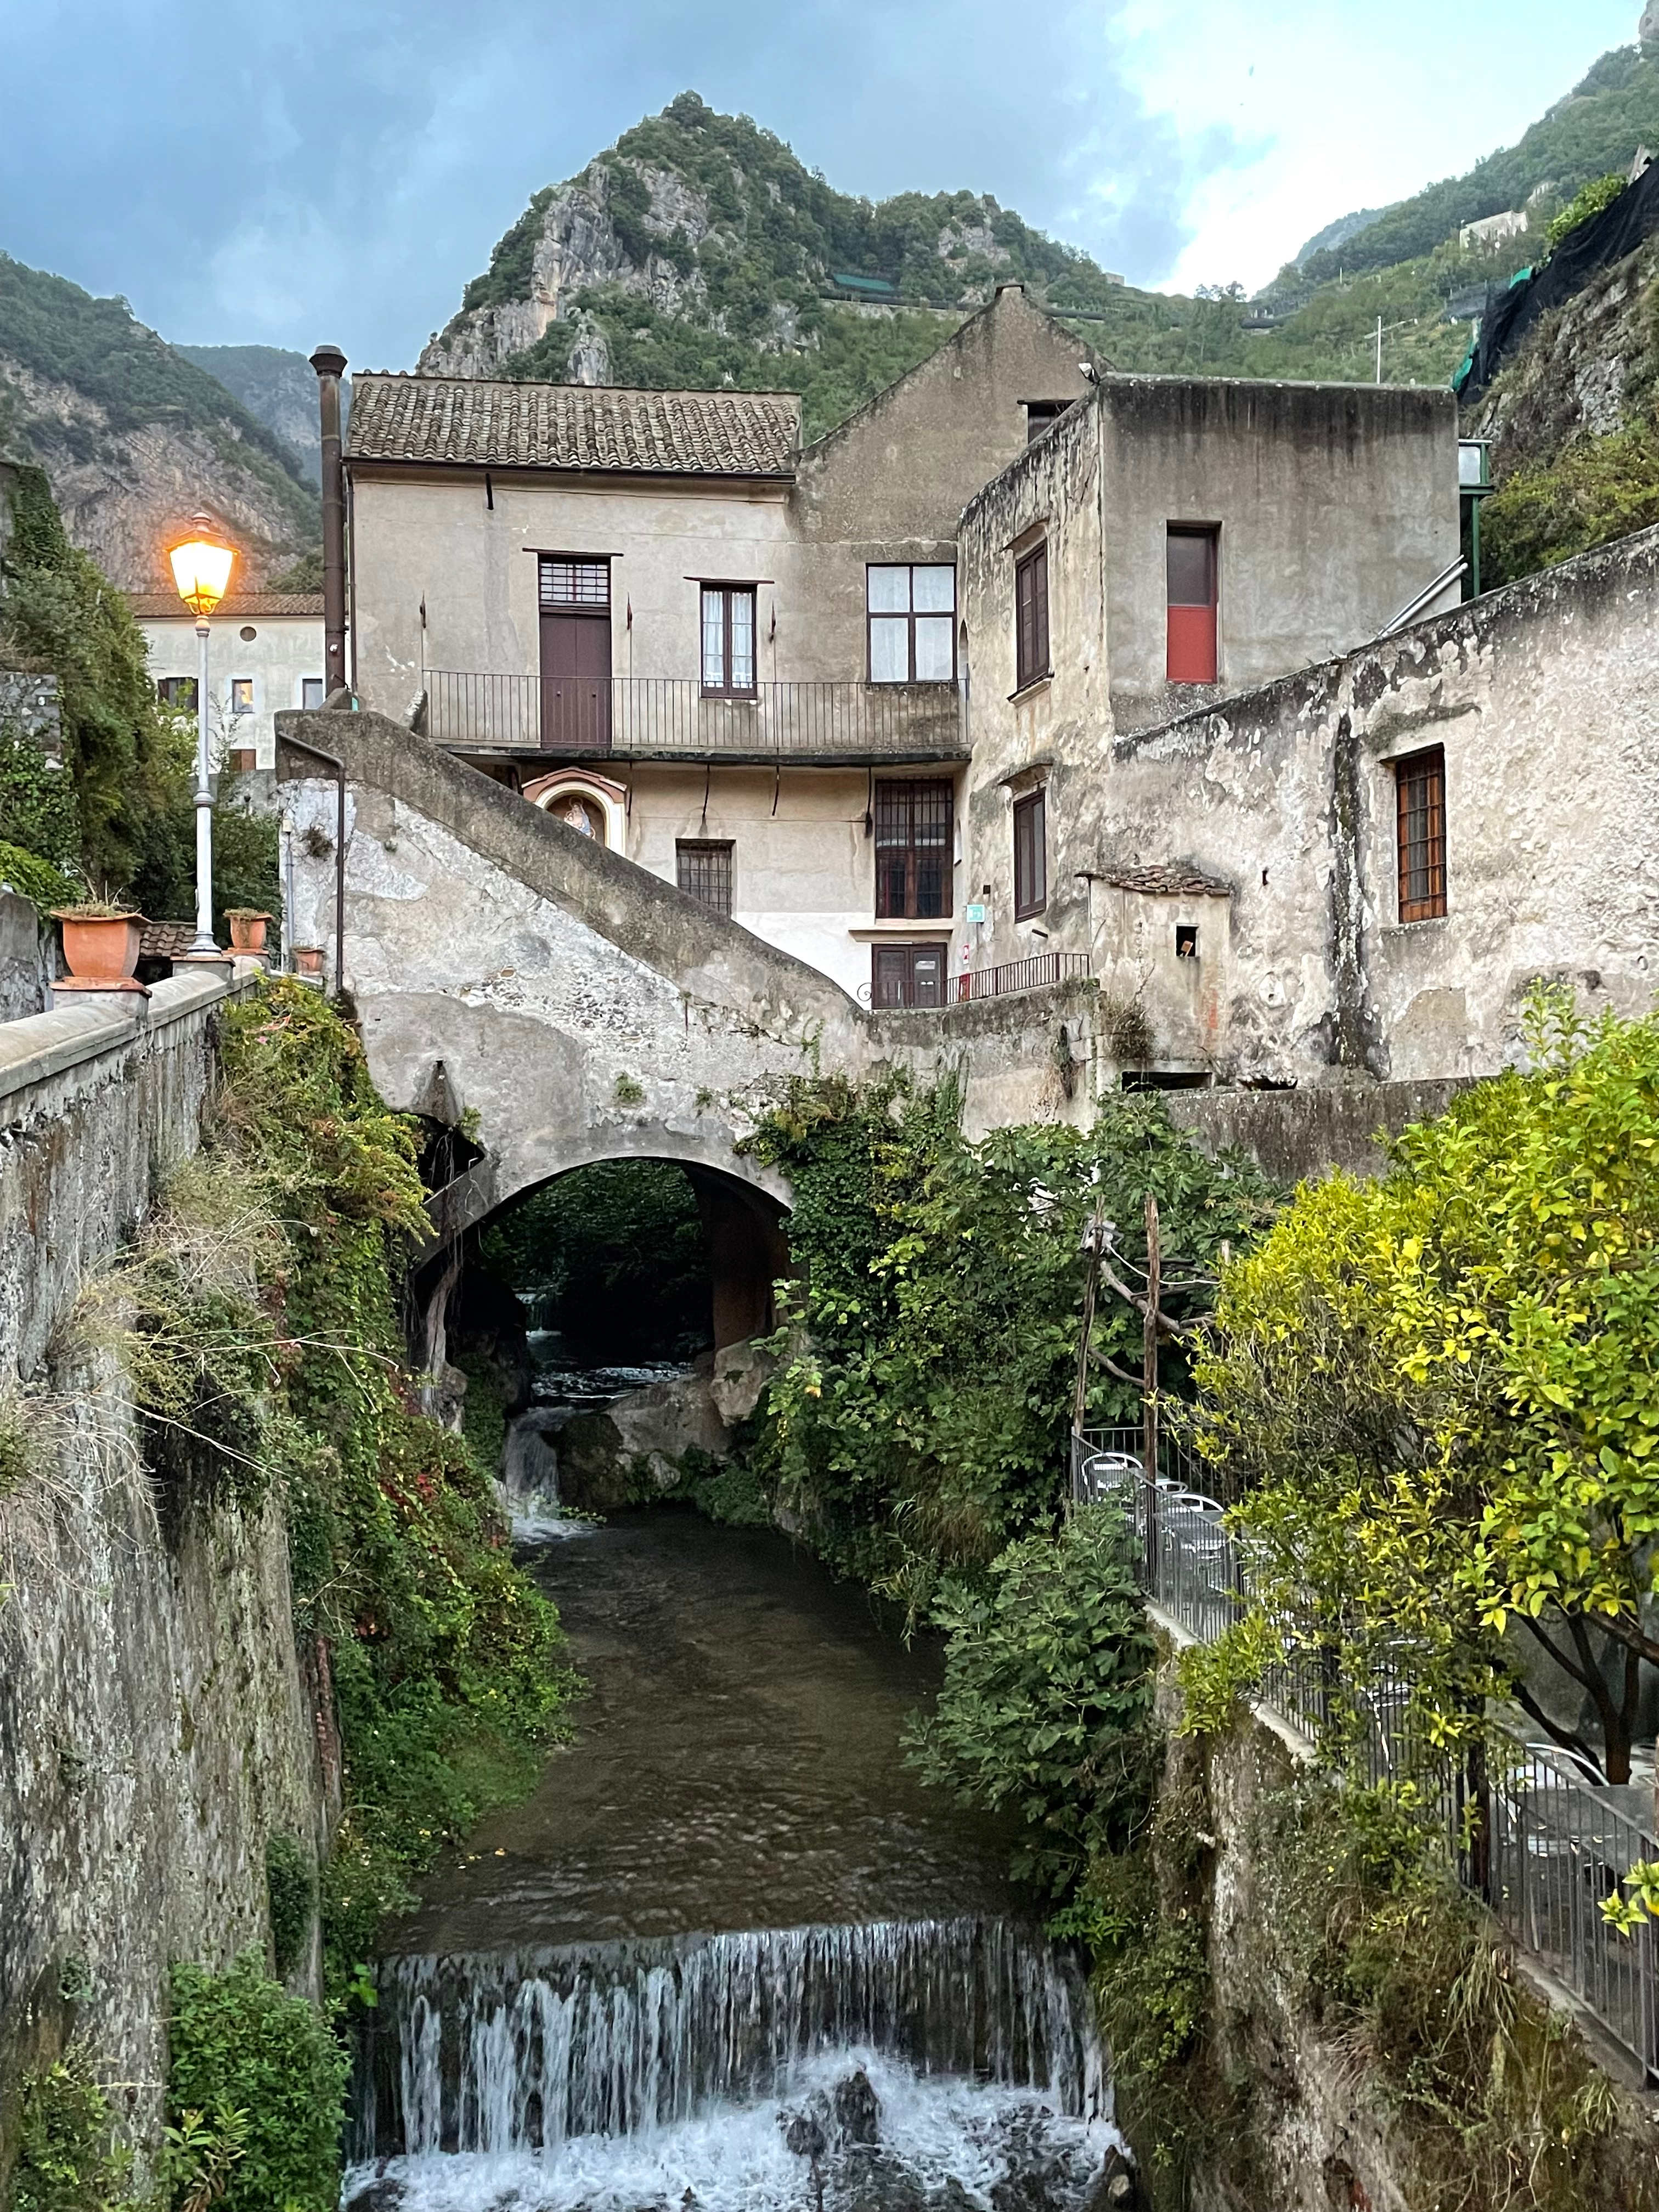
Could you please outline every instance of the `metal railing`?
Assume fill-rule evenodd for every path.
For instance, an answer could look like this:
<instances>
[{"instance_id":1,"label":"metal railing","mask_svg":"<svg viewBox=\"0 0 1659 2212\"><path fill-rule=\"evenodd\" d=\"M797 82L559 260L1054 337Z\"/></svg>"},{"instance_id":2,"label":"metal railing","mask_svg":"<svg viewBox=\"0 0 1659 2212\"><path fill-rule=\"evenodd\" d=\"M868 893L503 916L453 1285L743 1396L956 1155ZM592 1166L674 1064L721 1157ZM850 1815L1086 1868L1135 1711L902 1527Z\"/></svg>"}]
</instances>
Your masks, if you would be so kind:
<instances>
[{"instance_id":1,"label":"metal railing","mask_svg":"<svg viewBox=\"0 0 1659 2212\"><path fill-rule=\"evenodd\" d=\"M886 684L843 681L761 683L750 696L707 694L696 679L641 678L586 680L434 670L426 675L425 734L439 744L475 750L569 756L753 760L915 758L923 760L966 757L968 751L967 685L957 682Z\"/></svg>"},{"instance_id":2,"label":"metal railing","mask_svg":"<svg viewBox=\"0 0 1659 2212\"><path fill-rule=\"evenodd\" d=\"M1090 956L1086 953L1048 951L984 969L973 970L958 976L957 994L958 1002L1030 991L1074 979L1089 977L1091 973Z\"/></svg>"},{"instance_id":3,"label":"metal railing","mask_svg":"<svg viewBox=\"0 0 1659 2212\"><path fill-rule=\"evenodd\" d=\"M1659 2081L1659 1984L1652 1923L1626 1939L1606 1922L1600 1909L1634 1863L1659 1859L1651 1791L1593 1784L1553 1747L1518 1742L1478 1781L1449 1769L1413 1731L1410 1679L1403 1668L1367 1685L1338 1680L1334 1656L1313 1641L1297 1645L1263 1678L1261 1701L1313 1742L1328 1742L1334 1723L1340 1725L1344 1766L1368 1785L1410 1776L1437 1798L1460 1878L1483 1899L1512 1936L1577 1998L1654 2081ZM1243 1615L1252 1599L1248 1551L1224 1524L1225 1507L1195 1486L1200 1465L1181 1437L1160 1438L1158 1470L1148 1477L1138 1429L1091 1430L1073 1437L1072 1496L1077 1503L1118 1502L1131 1519L1146 1595L1199 1642L1212 1642ZM1479 1798L1480 1842L1471 1850L1462 1832L1472 1794Z\"/></svg>"}]
</instances>

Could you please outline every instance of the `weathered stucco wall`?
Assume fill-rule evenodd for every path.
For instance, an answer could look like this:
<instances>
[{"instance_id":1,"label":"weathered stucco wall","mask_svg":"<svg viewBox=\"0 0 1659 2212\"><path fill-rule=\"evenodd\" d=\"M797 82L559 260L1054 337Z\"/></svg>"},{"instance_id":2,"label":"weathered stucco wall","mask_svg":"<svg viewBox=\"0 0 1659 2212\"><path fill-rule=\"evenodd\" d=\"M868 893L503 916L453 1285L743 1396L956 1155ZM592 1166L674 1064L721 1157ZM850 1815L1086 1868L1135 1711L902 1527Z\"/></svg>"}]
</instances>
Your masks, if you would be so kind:
<instances>
[{"instance_id":1,"label":"weathered stucco wall","mask_svg":"<svg viewBox=\"0 0 1659 2212\"><path fill-rule=\"evenodd\" d=\"M82 2033L137 2136L154 2136L159 2120L168 1963L181 1957L221 1963L266 1936L265 1842L275 1828L321 1848L329 1799L293 1636L284 1521L275 1502L257 1516L166 1510L141 1462L132 1413L118 1370L75 1318L80 1288L137 1224L168 1171L194 1151L214 1060L212 1021L226 987L197 975L159 985L149 1002L88 1002L0 1030L0 1399L25 1405L34 1465L0 1502L0 2168L19 2075Z\"/></svg>"}]
</instances>

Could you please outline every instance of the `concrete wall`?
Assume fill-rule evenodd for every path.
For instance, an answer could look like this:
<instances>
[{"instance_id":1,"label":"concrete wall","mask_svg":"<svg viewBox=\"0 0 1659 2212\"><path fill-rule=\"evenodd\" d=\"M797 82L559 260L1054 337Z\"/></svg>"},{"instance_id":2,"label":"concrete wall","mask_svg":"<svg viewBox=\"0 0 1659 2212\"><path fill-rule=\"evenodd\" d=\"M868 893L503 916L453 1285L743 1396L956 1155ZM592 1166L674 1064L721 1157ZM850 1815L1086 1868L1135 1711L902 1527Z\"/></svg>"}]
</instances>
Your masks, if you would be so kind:
<instances>
[{"instance_id":1,"label":"concrete wall","mask_svg":"<svg viewBox=\"0 0 1659 2212\"><path fill-rule=\"evenodd\" d=\"M0 2172L18 2078L81 2033L94 2045L104 2077L125 2085L120 2109L141 2140L159 2130L168 1963L184 1956L221 1964L266 1936L264 1839L276 1828L322 1845L329 1813L316 1726L295 1649L283 1516L275 1500L257 1516L193 1513L163 1532L120 1372L75 1322L76 1295L143 1217L167 1173L192 1152L214 1063L213 1020L227 987L198 976L173 979L114 1012L90 1000L0 1029L0 1395L23 1406L38 1463L0 1504Z\"/></svg>"},{"instance_id":2,"label":"concrete wall","mask_svg":"<svg viewBox=\"0 0 1659 2212\"><path fill-rule=\"evenodd\" d=\"M1649 1010L1659 977L1659 532L1648 532L1417 626L1400 637L1199 714L1116 741L1063 834L1077 866L1177 857L1233 884L1213 1068L1218 1079L1315 1083L1357 1076L1408 1081L1490 1073L1519 1057L1521 1005L1534 977L1566 980L1588 1009ZM1448 914L1437 921L1399 921L1395 762L1433 744L1443 748L1447 785ZM1179 1009L1149 992L1143 1002L1163 1045L1180 1033ZM1102 963L1104 991L1121 981Z\"/></svg>"},{"instance_id":3,"label":"concrete wall","mask_svg":"<svg viewBox=\"0 0 1659 2212\"><path fill-rule=\"evenodd\" d=\"M306 678L324 679L324 627L319 617L260 615L241 619L232 617L214 622L210 641L210 720L214 740L221 750L253 750L258 770L270 772L275 766L274 716L277 711L303 706ZM198 643L193 621L181 612L179 619L140 618L138 626L146 639L152 681L171 677L198 677ZM233 678L251 678L254 689L252 712L234 714L231 711Z\"/></svg>"},{"instance_id":4,"label":"concrete wall","mask_svg":"<svg viewBox=\"0 0 1659 2212\"><path fill-rule=\"evenodd\" d=\"M960 526L961 592L973 656L967 881L990 917L971 941L973 965L994 964L1044 949L1086 949L1096 918L1084 876L1103 862L1080 827L1097 820L1111 736L1215 695L1166 684L1166 528L1172 520L1212 524L1220 529L1219 692L1279 675L1370 636L1457 555L1455 422L1449 395L1425 392L1103 375L1091 402L1072 410L969 504ZM1016 562L1047 542L1052 674L1017 693L1013 596ZM1049 860L1047 911L1022 923L1013 918L1011 813L1014 799L1045 788ZM1160 835L1139 856L1162 861L1176 850Z\"/></svg>"}]
</instances>

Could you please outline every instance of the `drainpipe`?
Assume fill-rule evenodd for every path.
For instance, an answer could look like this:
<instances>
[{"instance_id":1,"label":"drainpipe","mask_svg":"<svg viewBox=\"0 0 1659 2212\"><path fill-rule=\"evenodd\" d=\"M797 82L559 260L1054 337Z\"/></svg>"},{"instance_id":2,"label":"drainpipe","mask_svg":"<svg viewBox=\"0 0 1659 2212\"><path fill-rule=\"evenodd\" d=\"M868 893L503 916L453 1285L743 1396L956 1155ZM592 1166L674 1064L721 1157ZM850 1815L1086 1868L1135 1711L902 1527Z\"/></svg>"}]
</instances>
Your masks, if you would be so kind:
<instances>
[{"instance_id":1,"label":"drainpipe","mask_svg":"<svg viewBox=\"0 0 1659 2212\"><path fill-rule=\"evenodd\" d=\"M344 500L340 418L340 380L348 363L339 348L323 344L309 358L319 380L322 471L324 604L325 641L325 699L330 700L348 684L344 636L346 629Z\"/></svg>"}]
</instances>

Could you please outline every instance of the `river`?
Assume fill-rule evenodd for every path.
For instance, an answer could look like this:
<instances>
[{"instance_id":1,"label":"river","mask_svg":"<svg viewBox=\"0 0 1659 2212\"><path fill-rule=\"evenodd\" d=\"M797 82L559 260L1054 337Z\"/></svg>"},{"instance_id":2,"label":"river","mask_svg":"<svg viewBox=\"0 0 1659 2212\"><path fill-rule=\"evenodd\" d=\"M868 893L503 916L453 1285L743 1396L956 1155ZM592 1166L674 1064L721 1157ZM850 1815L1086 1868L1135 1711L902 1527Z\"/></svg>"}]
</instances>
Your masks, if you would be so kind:
<instances>
[{"instance_id":1,"label":"river","mask_svg":"<svg viewBox=\"0 0 1659 2212\"><path fill-rule=\"evenodd\" d=\"M775 1531L719 1529L685 1510L658 1508L586 1526L542 1514L531 1564L560 1610L590 1692L574 1711L575 1741L551 1758L531 1800L490 1819L427 1884L418 1910L393 1929L358 2070L350 2212L1065 2212L1127 2197L1103 2172L1119 2139L1076 1963L1046 1943L1008 1885L1006 1833L919 1784L902 1763L901 1727L937 1686L938 1653L922 1641L907 1651L869 1603Z\"/></svg>"}]
</instances>

